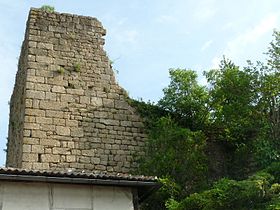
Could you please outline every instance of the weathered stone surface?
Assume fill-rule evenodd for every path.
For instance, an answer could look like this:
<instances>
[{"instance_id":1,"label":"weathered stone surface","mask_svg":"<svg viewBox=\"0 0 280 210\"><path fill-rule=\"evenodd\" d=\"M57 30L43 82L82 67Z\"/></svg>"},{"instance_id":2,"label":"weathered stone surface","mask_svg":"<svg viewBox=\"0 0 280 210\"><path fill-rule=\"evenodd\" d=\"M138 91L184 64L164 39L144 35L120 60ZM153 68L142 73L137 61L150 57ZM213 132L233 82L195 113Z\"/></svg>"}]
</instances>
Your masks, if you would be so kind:
<instances>
[{"instance_id":1,"label":"weathered stone surface","mask_svg":"<svg viewBox=\"0 0 280 210\"><path fill-rule=\"evenodd\" d=\"M44 99L45 97L45 92L32 90L26 90L26 96L27 98L36 99Z\"/></svg>"},{"instance_id":2,"label":"weathered stone surface","mask_svg":"<svg viewBox=\"0 0 280 210\"><path fill-rule=\"evenodd\" d=\"M36 123L41 124L52 124L53 123L53 119L52 118L42 117L36 117Z\"/></svg>"},{"instance_id":3,"label":"weathered stone surface","mask_svg":"<svg viewBox=\"0 0 280 210\"><path fill-rule=\"evenodd\" d=\"M40 145L53 146L58 146L59 148L60 144L60 141L56 140L48 139L40 139Z\"/></svg>"},{"instance_id":4,"label":"weathered stone surface","mask_svg":"<svg viewBox=\"0 0 280 210\"><path fill-rule=\"evenodd\" d=\"M38 160L38 155L37 154L27 153L23 153L22 156L22 161L31 162L37 162Z\"/></svg>"},{"instance_id":5,"label":"weathered stone surface","mask_svg":"<svg viewBox=\"0 0 280 210\"><path fill-rule=\"evenodd\" d=\"M70 128L68 127L60 126L56 126L56 132L58 135L69 136L70 134Z\"/></svg>"},{"instance_id":6,"label":"weathered stone surface","mask_svg":"<svg viewBox=\"0 0 280 210\"><path fill-rule=\"evenodd\" d=\"M42 153L40 154L44 153L44 146L42 145L32 145L32 150L31 148L32 153Z\"/></svg>"},{"instance_id":7,"label":"weathered stone surface","mask_svg":"<svg viewBox=\"0 0 280 210\"><path fill-rule=\"evenodd\" d=\"M36 62L50 64L54 63L53 62L53 58L52 57L44 56L38 56L40 55L36 56Z\"/></svg>"},{"instance_id":8,"label":"weathered stone surface","mask_svg":"<svg viewBox=\"0 0 280 210\"><path fill-rule=\"evenodd\" d=\"M52 92L61 93L65 93L65 88L61 86L56 86L54 85L51 90Z\"/></svg>"},{"instance_id":9,"label":"weathered stone surface","mask_svg":"<svg viewBox=\"0 0 280 210\"><path fill-rule=\"evenodd\" d=\"M45 154L41 155L41 161L44 162L52 163L56 163L60 162L60 157L59 155L51 154Z\"/></svg>"},{"instance_id":10,"label":"weathered stone surface","mask_svg":"<svg viewBox=\"0 0 280 210\"><path fill-rule=\"evenodd\" d=\"M134 155L143 155L142 150L146 136L143 132L143 122L139 116L126 100L128 95L116 82L109 60L103 48L105 31L99 21L94 18L79 16L74 16L69 14L49 13L36 9L32 9L27 26L27 32L23 44L15 86L11 101L9 136L7 159L7 166L16 167L22 167L30 169L59 169L64 170L69 167L74 168L79 171L105 171L126 173L137 166L133 159Z\"/></svg>"},{"instance_id":11,"label":"weathered stone surface","mask_svg":"<svg viewBox=\"0 0 280 210\"><path fill-rule=\"evenodd\" d=\"M91 101L92 105L93 105L97 107L99 107L103 105L102 100L102 98L95 97L91 97Z\"/></svg>"},{"instance_id":12,"label":"weathered stone surface","mask_svg":"<svg viewBox=\"0 0 280 210\"><path fill-rule=\"evenodd\" d=\"M52 50L53 48L53 44L49 43L38 43L38 48ZM32 42L34 46L35 44L35 47L37 43L36 42Z\"/></svg>"}]
</instances>

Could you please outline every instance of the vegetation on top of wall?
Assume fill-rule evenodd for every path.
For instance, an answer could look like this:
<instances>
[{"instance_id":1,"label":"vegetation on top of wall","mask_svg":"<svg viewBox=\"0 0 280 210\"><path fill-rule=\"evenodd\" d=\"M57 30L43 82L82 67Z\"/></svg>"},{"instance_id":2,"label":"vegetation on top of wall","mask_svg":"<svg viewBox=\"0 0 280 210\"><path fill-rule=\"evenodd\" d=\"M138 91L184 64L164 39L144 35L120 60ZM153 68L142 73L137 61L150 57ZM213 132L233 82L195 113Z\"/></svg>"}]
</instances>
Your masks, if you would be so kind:
<instances>
[{"instance_id":1,"label":"vegetation on top of wall","mask_svg":"<svg viewBox=\"0 0 280 210\"><path fill-rule=\"evenodd\" d=\"M41 10L49 12L54 12L55 11L55 7L48 5L44 5L40 7Z\"/></svg>"},{"instance_id":2,"label":"vegetation on top of wall","mask_svg":"<svg viewBox=\"0 0 280 210\"><path fill-rule=\"evenodd\" d=\"M268 205L274 206L279 204L279 194L269 198L268 194L273 190L278 192L279 180L276 179L275 173L280 173L272 170L268 174L274 177L274 181L268 180L263 182L265 174L256 173L257 178L248 177L257 171L267 167L272 163L280 161L280 50L280 33L276 31L273 33L274 39L269 46L267 63L258 62L254 64L249 61L248 66L241 68L228 59L223 58L218 69L211 70L204 73L208 83L207 87L198 84L196 71L181 69L170 69L170 76L171 80L169 86L164 89L164 97L156 104L148 103L130 100L130 104L134 106L144 118L148 134L148 139L146 145L146 154L140 161L139 173L158 176L162 177L164 187L155 194L143 205L142 209L192 209L261 209L262 203L267 208L267 203L277 203ZM219 142L224 147L226 158L222 160L226 166L226 170L218 176L209 173L209 163L217 161L215 157L206 153L209 142ZM269 193L262 197L261 192ZM212 177L222 179L214 181ZM273 169L280 171L279 167Z\"/></svg>"}]
</instances>

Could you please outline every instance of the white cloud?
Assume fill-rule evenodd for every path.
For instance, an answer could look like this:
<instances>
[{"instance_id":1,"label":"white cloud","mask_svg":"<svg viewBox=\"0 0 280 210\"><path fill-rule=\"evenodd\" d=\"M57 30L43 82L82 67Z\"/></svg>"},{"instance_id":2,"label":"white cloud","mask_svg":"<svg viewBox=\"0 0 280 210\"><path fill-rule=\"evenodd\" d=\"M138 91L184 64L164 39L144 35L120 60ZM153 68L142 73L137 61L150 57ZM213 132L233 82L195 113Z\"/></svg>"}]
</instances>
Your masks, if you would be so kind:
<instances>
[{"instance_id":1,"label":"white cloud","mask_svg":"<svg viewBox=\"0 0 280 210\"><path fill-rule=\"evenodd\" d=\"M204 0L199 2L197 8L194 12L193 16L195 20L202 21L209 20L211 18L215 16L218 11L218 6L215 1L216 0Z\"/></svg>"},{"instance_id":2,"label":"white cloud","mask_svg":"<svg viewBox=\"0 0 280 210\"><path fill-rule=\"evenodd\" d=\"M222 55L225 55L231 59L235 61L240 59L244 59L243 57L251 53L252 48L256 46L257 45L259 40L268 33L271 33L273 29L277 27L277 23L278 15L276 14L268 14L270 15L264 17L260 22L253 27L240 34L233 39L227 42L225 49L221 52L219 56L214 57L212 60L212 68L217 68Z\"/></svg>"},{"instance_id":3,"label":"white cloud","mask_svg":"<svg viewBox=\"0 0 280 210\"><path fill-rule=\"evenodd\" d=\"M201 50L203 52L212 45L213 41L214 40L209 40L207 41L202 45Z\"/></svg>"},{"instance_id":4,"label":"white cloud","mask_svg":"<svg viewBox=\"0 0 280 210\"><path fill-rule=\"evenodd\" d=\"M137 43L137 38L138 40L139 35L138 31L134 30L128 30L124 31L122 35L123 35L122 38L123 39L127 42L133 43Z\"/></svg>"},{"instance_id":5,"label":"white cloud","mask_svg":"<svg viewBox=\"0 0 280 210\"><path fill-rule=\"evenodd\" d=\"M117 20L117 25L121 25L119 26L123 25L127 22L127 18L121 18L118 22Z\"/></svg>"},{"instance_id":6,"label":"white cloud","mask_svg":"<svg viewBox=\"0 0 280 210\"><path fill-rule=\"evenodd\" d=\"M141 40L141 38L138 30L132 29L125 29L121 27L116 27L108 33L105 48L109 53L112 56L118 57L121 56L127 56L132 54L132 51L136 51L142 48L141 44L140 46Z\"/></svg>"},{"instance_id":7,"label":"white cloud","mask_svg":"<svg viewBox=\"0 0 280 210\"><path fill-rule=\"evenodd\" d=\"M271 32L277 25L277 17L279 17L275 14L271 14L263 19L260 23L251 29L247 30L245 33L241 34L234 39L228 42L227 47L224 53L233 57L238 56L238 53L243 50L247 50L249 46L250 45L255 43L264 35L268 32Z\"/></svg>"},{"instance_id":8,"label":"white cloud","mask_svg":"<svg viewBox=\"0 0 280 210\"><path fill-rule=\"evenodd\" d=\"M177 21L176 17L169 15L162 15L156 18L156 22L161 23L165 23L163 24L168 23L173 23Z\"/></svg>"},{"instance_id":9,"label":"white cloud","mask_svg":"<svg viewBox=\"0 0 280 210\"><path fill-rule=\"evenodd\" d=\"M222 28L223 30L227 30L232 29L235 25L235 23L233 22L229 22L225 24Z\"/></svg>"}]
</instances>

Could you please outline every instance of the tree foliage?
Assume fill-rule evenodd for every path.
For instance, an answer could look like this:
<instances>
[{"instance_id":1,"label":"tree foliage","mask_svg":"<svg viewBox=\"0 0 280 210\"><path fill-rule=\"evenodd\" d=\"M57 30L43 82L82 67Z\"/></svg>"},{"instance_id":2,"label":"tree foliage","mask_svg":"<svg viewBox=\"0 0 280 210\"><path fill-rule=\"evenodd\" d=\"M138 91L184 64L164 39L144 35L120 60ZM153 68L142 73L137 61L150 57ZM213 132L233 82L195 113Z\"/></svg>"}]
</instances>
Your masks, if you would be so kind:
<instances>
[{"instance_id":1,"label":"tree foliage","mask_svg":"<svg viewBox=\"0 0 280 210\"><path fill-rule=\"evenodd\" d=\"M184 196L203 188L206 184L207 167L206 166L206 157L204 153L205 141L206 139L203 133L199 131L194 132L189 129L180 127L169 117L162 117L157 120L154 126L150 131L149 140L147 146L146 154L140 166L141 173L153 175L161 177L165 177L163 184L169 186L173 183L173 188L166 187L162 188L160 192L155 195L156 199L163 202L154 203L154 199L151 203L146 204L148 209L161 209L165 206L164 201L170 197L181 198Z\"/></svg>"},{"instance_id":2,"label":"tree foliage","mask_svg":"<svg viewBox=\"0 0 280 210\"><path fill-rule=\"evenodd\" d=\"M248 71L242 71L240 68L224 58L221 62L220 68L216 70L212 70L205 73L207 79L210 84L209 93L211 97L209 106L211 107L211 120L214 127L220 129L223 140L225 140L235 144L242 143L252 138L258 131L259 125L255 125L259 122L254 119L257 118L257 110L255 110L257 94L255 86L255 79L254 74L252 74Z\"/></svg>"},{"instance_id":3,"label":"tree foliage","mask_svg":"<svg viewBox=\"0 0 280 210\"><path fill-rule=\"evenodd\" d=\"M144 173L147 168L148 172L154 175L161 176L174 177L174 181L182 186L194 186L194 184L202 183L205 173L205 155L202 153L205 146L205 137L201 131L193 132L186 128L179 127L170 117L162 117L157 122L150 134L150 141L148 142L145 161L141 166ZM192 189L184 189L188 191Z\"/></svg>"},{"instance_id":4,"label":"tree foliage","mask_svg":"<svg viewBox=\"0 0 280 210\"><path fill-rule=\"evenodd\" d=\"M169 72L171 81L168 87L163 89L164 97L159 101L158 105L164 109L172 113L176 120L186 127L190 128L192 130L196 130L201 129L201 126L207 123L209 113L209 109L207 105L209 97L206 87L199 85L197 81L197 75L195 71L183 69L170 69Z\"/></svg>"},{"instance_id":5,"label":"tree foliage","mask_svg":"<svg viewBox=\"0 0 280 210\"><path fill-rule=\"evenodd\" d=\"M203 73L208 82L208 86L201 85L197 82L198 77L195 71L183 69L170 69L170 84L163 91L165 96L156 104L137 102L132 102L145 118L149 135L146 147L146 155L140 162L140 173L159 176L163 185L160 191L156 194L144 205L143 209L208 209L278 209L280 204L279 164L268 166L274 162L279 163L280 157L280 41L280 32L275 31L267 53L268 59L266 63L258 62L254 64L248 60L248 66L243 68L236 65L231 61L225 58L221 61L220 67ZM224 148L226 158L222 161L226 164L227 168L220 180L213 180L208 172L209 163L215 161L215 157L209 153L209 144L219 142Z\"/></svg>"},{"instance_id":6,"label":"tree foliage","mask_svg":"<svg viewBox=\"0 0 280 210\"><path fill-rule=\"evenodd\" d=\"M202 210L215 209L219 210L228 209L245 209L277 209L271 207L280 207L280 203L276 202L276 200L279 200L280 193L279 183L274 183L275 177L269 173L261 171L251 176L245 180L239 181L227 179L222 179L215 183L211 189L204 191L200 193L196 193L192 194L184 199L179 203L173 200L173 206L169 205L169 209L178 210L182 210L187 209L192 210Z\"/></svg>"}]
</instances>

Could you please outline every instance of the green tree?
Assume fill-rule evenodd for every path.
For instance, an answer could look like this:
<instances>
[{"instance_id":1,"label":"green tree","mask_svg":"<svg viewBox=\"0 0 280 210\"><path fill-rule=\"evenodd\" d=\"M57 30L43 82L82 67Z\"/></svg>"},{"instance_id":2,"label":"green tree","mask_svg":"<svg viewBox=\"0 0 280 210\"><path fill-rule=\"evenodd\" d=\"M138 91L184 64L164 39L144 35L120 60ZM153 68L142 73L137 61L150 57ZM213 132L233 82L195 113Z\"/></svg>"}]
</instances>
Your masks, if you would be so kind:
<instances>
[{"instance_id":1,"label":"green tree","mask_svg":"<svg viewBox=\"0 0 280 210\"><path fill-rule=\"evenodd\" d=\"M280 51L280 32L274 31L274 39L270 45L268 52L268 60L266 64L259 62L255 65L249 61L249 65L244 68L238 67L231 61L224 58L219 68L205 73L208 83L207 87L198 84L195 71L183 69L170 69L170 85L164 89L164 95L157 105L140 102L136 103L137 107L145 117L149 134L146 147L146 154L140 162L140 173L158 176L162 177L163 188L148 201L144 209L214 209L278 209L280 204L279 165L246 178L256 171L266 167L274 162L280 162L280 73L279 69ZM227 179L218 180L210 190L202 191L211 183L211 174L206 173L210 162L223 161L228 166L225 175ZM222 160L206 152L212 143L222 145L225 152ZM245 180L236 182L235 178Z\"/></svg>"},{"instance_id":2,"label":"green tree","mask_svg":"<svg viewBox=\"0 0 280 210\"><path fill-rule=\"evenodd\" d=\"M243 69L237 66L231 61L224 58L221 62L219 69L211 70L204 73L209 83L209 91L210 99L209 106L211 109L210 124L208 133L214 132L211 138L215 141L223 142L227 147L227 160L229 161L228 168L229 176L232 176L236 178L242 178L252 170L253 158L253 152L252 145L255 138L259 135L262 124L259 119L260 119L261 115L257 107L259 96L258 74L250 69Z\"/></svg>"},{"instance_id":3,"label":"green tree","mask_svg":"<svg viewBox=\"0 0 280 210\"><path fill-rule=\"evenodd\" d=\"M260 166L265 167L270 163L274 161L280 160L280 94L280 70L279 66L280 54L280 32L274 31L273 35L275 39L271 42L267 53L268 57L267 63L257 62L257 65L253 65L250 61L249 63L249 67L247 67L248 70L255 73L258 78L256 84L258 87L257 95L258 94L257 108L258 112L258 120L262 125L260 129L259 135L256 139L253 146L255 150L255 158Z\"/></svg>"},{"instance_id":4,"label":"green tree","mask_svg":"<svg viewBox=\"0 0 280 210\"><path fill-rule=\"evenodd\" d=\"M269 57L267 67L268 65L268 73L263 74L262 97L266 113L268 118L271 133L271 137L276 145L280 150L280 32L274 30L274 39L271 43L267 54Z\"/></svg>"},{"instance_id":5,"label":"green tree","mask_svg":"<svg viewBox=\"0 0 280 210\"><path fill-rule=\"evenodd\" d=\"M220 68L218 69L205 72L206 77L210 85L209 92L210 96L211 118L212 126L220 131L222 140L230 142L236 145L245 143L254 137L258 131L259 126L256 120L257 116L255 105L258 95L255 86L255 75L248 71L241 69L230 61L224 58L221 62ZM219 139L219 136L215 137Z\"/></svg>"},{"instance_id":6,"label":"green tree","mask_svg":"<svg viewBox=\"0 0 280 210\"><path fill-rule=\"evenodd\" d=\"M168 87L163 89L164 97L158 102L159 106L173 114L177 122L188 128L192 130L198 130L202 128L207 123L209 112L209 107L207 106L209 97L206 87L199 85L197 81L197 76L196 72L192 70L180 69L170 69L169 72L171 81Z\"/></svg>"},{"instance_id":7,"label":"green tree","mask_svg":"<svg viewBox=\"0 0 280 210\"><path fill-rule=\"evenodd\" d=\"M166 177L170 187L170 183L174 183L174 186L176 186L177 192L166 190L162 190L154 196L152 201L146 204L146 209L163 209L165 202L171 195L180 198L205 187L207 180L207 172L206 157L204 153L205 143L205 137L201 131L194 132L186 128L179 127L170 117L161 117L156 123L154 127L150 129L149 136L146 147L147 148L145 157L141 161L140 168L140 172L146 174L155 175L161 177ZM156 204L155 200L159 201Z\"/></svg>"}]
</instances>

